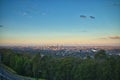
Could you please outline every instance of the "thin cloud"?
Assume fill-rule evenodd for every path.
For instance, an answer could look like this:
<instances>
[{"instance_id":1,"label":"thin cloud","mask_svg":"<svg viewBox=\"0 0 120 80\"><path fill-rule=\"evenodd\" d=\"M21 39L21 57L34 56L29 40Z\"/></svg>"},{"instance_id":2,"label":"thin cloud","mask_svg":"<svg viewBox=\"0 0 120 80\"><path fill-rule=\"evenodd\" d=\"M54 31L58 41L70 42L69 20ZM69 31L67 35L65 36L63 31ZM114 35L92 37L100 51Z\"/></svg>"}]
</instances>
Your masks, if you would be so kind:
<instances>
[{"instance_id":1,"label":"thin cloud","mask_svg":"<svg viewBox=\"0 0 120 80\"><path fill-rule=\"evenodd\" d=\"M95 17L93 16L88 16L92 19L95 19Z\"/></svg>"},{"instance_id":2,"label":"thin cloud","mask_svg":"<svg viewBox=\"0 0 120 80\"><path fill-rule=\"evenodd\" d=\"M120 6L120 3L113 3L113 6Z\"/></svg>"},{"instance_id":3,"label":"thin cloud","mask_svg":"<svg viewBox=\"0 0 120 80\"><path fill-rule=\"evenodd\" d=\"M100 38L98 39L103 39L103 40L108 38L102 37L104 38Z\"/></svg>"},{"instance_id":4,"label":"thin cloud","mask_svg":"<svg viewBox=\"0 0 120 80\"><path fill-rule=\"evenodd\" d=\"M84 30L82 31L80 32L88 32Z\"/></svg>"},{"instance_id":5,"label":"thin cloud","mask_svg":"<svg viewBox=\"0 0 120 80\"><path fill-rule=\"evenodd\" d=\"M3 27L3 25L0 25L0 27Z\"/></svg>"},{"instance_id":6,"label":"thin cloud","mask_svg":"<svg viewBox=\"0 0 120 80\"><path fill-rule=\"evenodd\" d=\"M22 13L23 16L27 16L31 13L29 11L25 11Z\"/></svg>"},{"instance_id":7,"label":"thin cloud","mask_svg":"<svg viewBox=\"0 0 120 80\"><path fill-rule=\"evenodd\" d=\"M88 17L84 15L80 15L80 18L86 18Z\"/></svg>"},{"instance_id":8,"label":"thin cloud","mask_svg":"<svg viewBox=\"0 0 120 80\"><path fill-rule=\"evenodd\" d=\"M41 15L46 15L46 13L44 12L42 12Z\"/></svg>"},{"instance_id":9,"label":"thin cloud","mask_svg":"<svg viewBox=\"0 0 120 80\"><path fill-rule=\"evenodd\" d=\"M25 17L32 18L31 12L29 11L22 11L20 14L20 15Z\"/></svg>"},{"instance_id":10,"label":"thin cloud","mask_svg":"<svg viewBox=\"0 0 120 80\"><path fill-rule=\"evenodd\" d=\"M25 12L24 11L22 15L24 16L29 15Z\"/></svg>"},{"instance_id":11,"label":"thin cloud","mask_svg":"<svg viewBox=\"0 0 120 80\"><path fill-rule=\"evenodd\" d=\"M120 36L109 36L100 38L98 39L120 39Z\"/></svg>"},{"instance_id":12,"label":"thin cloud","mask_svg":"<svg viewBox=\"0 0 120 80\"><path fill-rule=\"evenodd\" d=\"M109 39L120 39L120 36L110 36Z\"/></svg>"}]
</instances>

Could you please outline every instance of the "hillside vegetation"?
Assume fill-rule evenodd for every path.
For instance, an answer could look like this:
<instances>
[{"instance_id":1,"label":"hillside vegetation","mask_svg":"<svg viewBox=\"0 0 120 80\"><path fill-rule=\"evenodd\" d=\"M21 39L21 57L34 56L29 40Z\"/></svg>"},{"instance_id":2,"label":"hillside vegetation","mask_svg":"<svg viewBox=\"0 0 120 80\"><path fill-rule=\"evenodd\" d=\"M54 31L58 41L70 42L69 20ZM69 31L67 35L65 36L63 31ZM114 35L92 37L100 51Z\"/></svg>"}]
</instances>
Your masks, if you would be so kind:
<instances>
[{"instance_id":1,"label":"hillside vegetation","mask_svg":"<svg viewBox=\"0 0 120 80\"><path fill-rule=\"evenodd\" d=\"M24 76L38 78L42 78L48 80L120 80L120 56L110 56L105 54L107 53L103 50L98 51L94 58L92 60L89 56L85 59L76 58L72 57L59 58L55 58L50 56L41 56L41 53L36 53L38 54L33 55L26 53L28 54L19 54L13 51L14 50L6 49L0 49L0 53L2 58L2 63L13 69L17 74Z\"/></svg>"}]
</instances>

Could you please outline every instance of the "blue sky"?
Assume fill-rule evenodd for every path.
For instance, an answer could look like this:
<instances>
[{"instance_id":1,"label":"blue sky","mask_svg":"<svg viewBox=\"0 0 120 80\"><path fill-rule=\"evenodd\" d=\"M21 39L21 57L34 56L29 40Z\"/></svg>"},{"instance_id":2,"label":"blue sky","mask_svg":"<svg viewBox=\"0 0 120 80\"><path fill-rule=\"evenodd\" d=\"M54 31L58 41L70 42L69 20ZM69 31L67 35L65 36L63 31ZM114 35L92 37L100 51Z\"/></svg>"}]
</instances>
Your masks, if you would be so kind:
<instances>
[{"instance_id":1,"label":"blue sky","mask_svg":"<svg viewBox=\"0 0 120 80\"><path fill-rule=\"evenodd\" d=\"M0 27L0 44L4 45L11 44L9 45L30 44L58 44L89 44L91 45L96 44L100 44L104 45L106 44L115 45L119 45L120 43L120 15L120 0L1 0L0 3L1 10L0 19L0 25L3 25L3 27ZM90 16L96 17L94 19L90 18ZM79 16L85 15L85 18Z\"/></svg>"}]
</instances>

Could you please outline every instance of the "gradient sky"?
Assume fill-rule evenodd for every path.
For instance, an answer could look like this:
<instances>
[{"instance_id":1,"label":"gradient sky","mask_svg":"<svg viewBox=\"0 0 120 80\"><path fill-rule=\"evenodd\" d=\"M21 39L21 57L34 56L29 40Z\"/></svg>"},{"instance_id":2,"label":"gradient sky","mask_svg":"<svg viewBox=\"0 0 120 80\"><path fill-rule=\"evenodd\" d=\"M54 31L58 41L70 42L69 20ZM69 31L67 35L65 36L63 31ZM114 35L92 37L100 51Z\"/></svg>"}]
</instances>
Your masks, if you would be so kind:
<instances>
[{"instance_id":1,"label":"gradient sky","mask_svg":"<svg viewBox=\"0 0 120 80\"><path fill-rule=\"evenodd\" d=\"M0 0L0 28L0 45L33 45L50 44L79 45L120 45L120 0ZM90 16L96 17L94 18L90 18ZM84 16L85 17L80 17L80 16Z\"/></svg>"}]
</instances>

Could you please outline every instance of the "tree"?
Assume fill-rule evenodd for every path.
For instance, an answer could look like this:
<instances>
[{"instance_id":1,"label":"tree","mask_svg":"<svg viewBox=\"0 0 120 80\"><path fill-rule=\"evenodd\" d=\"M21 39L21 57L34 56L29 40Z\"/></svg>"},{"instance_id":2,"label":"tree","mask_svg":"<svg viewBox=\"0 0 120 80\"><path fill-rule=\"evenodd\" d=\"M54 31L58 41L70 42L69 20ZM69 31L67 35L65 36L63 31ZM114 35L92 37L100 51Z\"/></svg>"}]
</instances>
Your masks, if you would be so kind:
<instances>
[{"instance_id":1,"label":"tree","mask_svg":"<svg viewBox=\"0 0 120 80\"><path fill-rule=\"evenodd\" d=\"M39 77L40 77L39 73L41 70L40 66L41 62L40 64L41 59L41 55L42 54L38 53L33 57L32 62L32 69L34 77L38 78Z\"/></svg>"},{"instance_id":2,"label":"tree","mask_svg":"<svg viewBox=\"0 0 120 80\"><path fill-rule=\"evenodd\" d=\"M96 73L96 62L92 60L86 60L84 61L80 64L78 66L76 70L75 76L75 80L97 80Z\"/></svg>"},{"instance_id":3,"label":"tree","mask_svg":"<svg viewBox=\"0 0 120 80\"><path fill-rule=\"evenodd\" d=\"M95 59L98 60L103 60L107 58L107 56L105 50L99 50L95 55Z\"/></svg>"}]
</instances>

